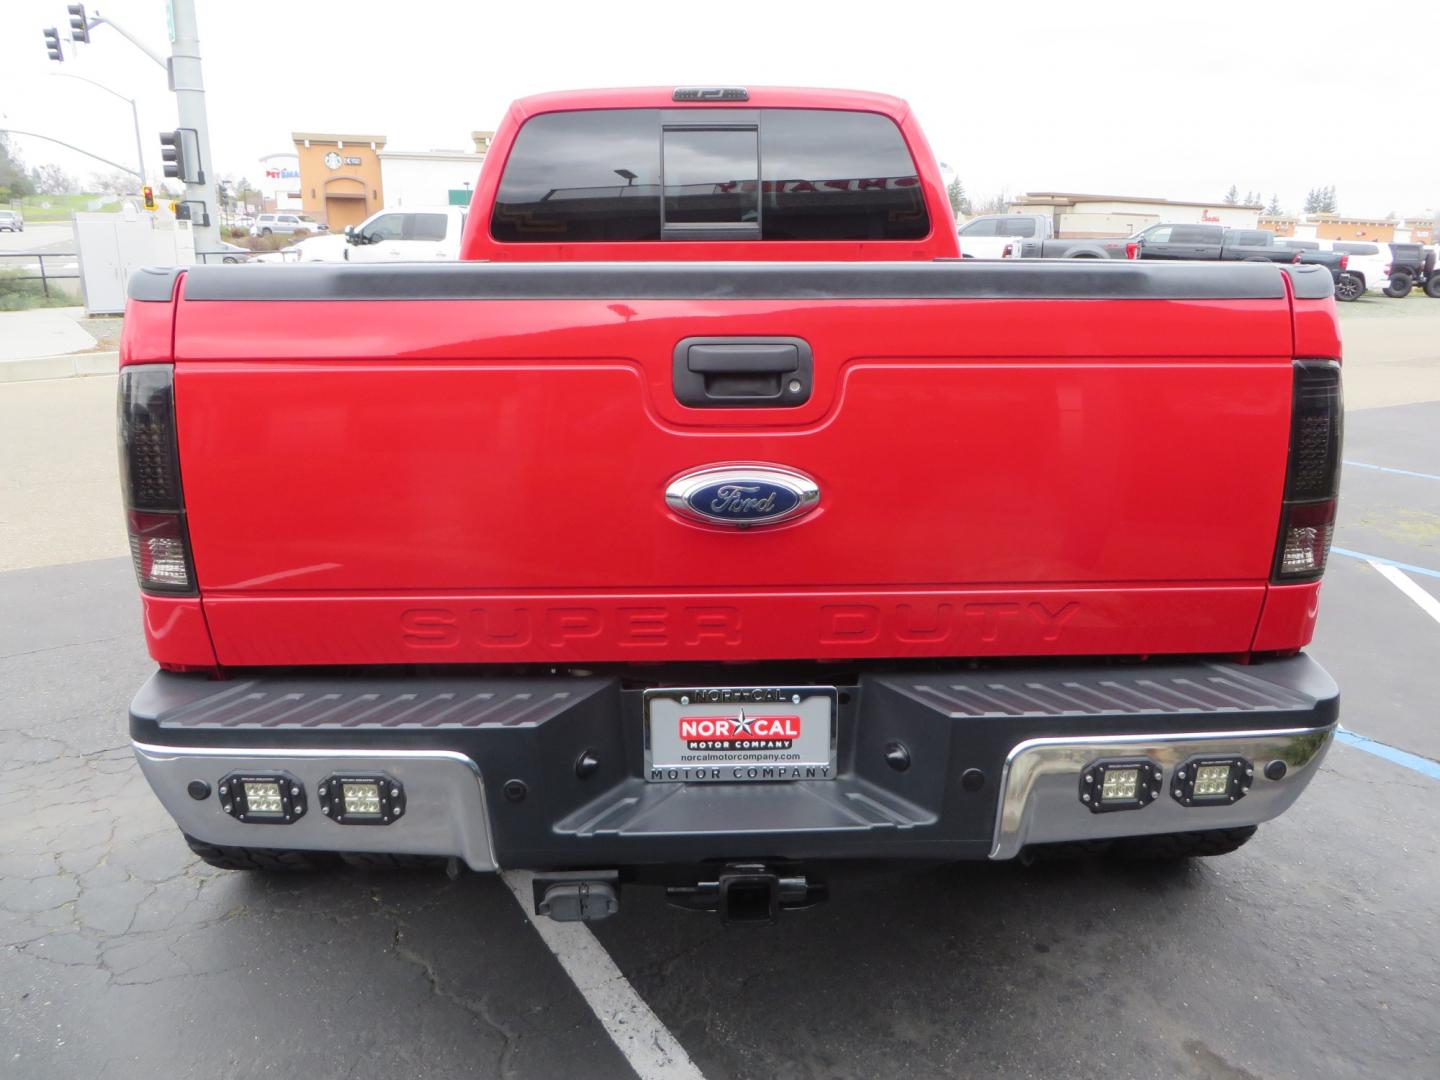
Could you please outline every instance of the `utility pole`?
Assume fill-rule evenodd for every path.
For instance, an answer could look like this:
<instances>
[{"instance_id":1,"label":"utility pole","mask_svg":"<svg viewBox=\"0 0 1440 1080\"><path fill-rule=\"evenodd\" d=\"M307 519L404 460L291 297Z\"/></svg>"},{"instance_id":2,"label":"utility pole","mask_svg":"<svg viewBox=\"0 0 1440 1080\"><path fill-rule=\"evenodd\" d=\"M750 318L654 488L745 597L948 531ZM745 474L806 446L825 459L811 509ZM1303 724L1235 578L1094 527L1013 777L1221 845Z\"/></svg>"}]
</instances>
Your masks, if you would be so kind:
<instances>
[{"instance_id":1,"label":"utility pole","mask_svg":"<svg viewBox=\"0 0 1440 1080\"><path fill-rule=\"evenodd\" d=\"M185 183L185 198L188 203L203 205L210 222L218 221L219 209L214 182L215 168L211 153L194 0L167 0L171 46L169 76L171 87L176 95L179 126L195 130L199 156L199 182ZM216 251L220 245L216 224L199 224L198 214L191 222L197 251ZM199 211L199 205L191 209Z\"/></svg>"}]
</instances>

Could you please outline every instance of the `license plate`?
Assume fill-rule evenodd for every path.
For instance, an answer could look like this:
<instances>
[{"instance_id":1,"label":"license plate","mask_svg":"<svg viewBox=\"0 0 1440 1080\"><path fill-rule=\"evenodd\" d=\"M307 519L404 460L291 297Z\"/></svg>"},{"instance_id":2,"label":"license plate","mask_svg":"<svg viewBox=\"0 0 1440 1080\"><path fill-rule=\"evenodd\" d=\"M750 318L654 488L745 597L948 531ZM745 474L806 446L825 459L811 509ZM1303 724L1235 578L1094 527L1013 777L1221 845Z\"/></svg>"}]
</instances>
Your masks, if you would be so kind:
<instances>
[{"instance_id":1,"label":"license plate","mask_svg":"<svg viewBox=\"0 0 1440 1080\"><path fill-rule=\"evenodd\" d=\"M737 687L646 690L644 694L645 776L651 782L754 782L835 779L837 691L832 687L805 687Z\"/></svg>"}]
</instances>

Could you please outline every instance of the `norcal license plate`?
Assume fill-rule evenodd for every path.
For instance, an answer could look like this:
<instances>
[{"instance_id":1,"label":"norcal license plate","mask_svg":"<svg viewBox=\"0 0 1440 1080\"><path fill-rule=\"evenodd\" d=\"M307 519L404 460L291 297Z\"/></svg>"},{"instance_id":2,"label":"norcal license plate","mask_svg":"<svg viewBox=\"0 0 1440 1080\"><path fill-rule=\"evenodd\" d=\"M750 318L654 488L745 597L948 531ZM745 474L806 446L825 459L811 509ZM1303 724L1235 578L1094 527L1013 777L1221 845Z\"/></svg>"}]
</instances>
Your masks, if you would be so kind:
<instances>
[{"instance_id":1,"label":"norcal license plate","mask_svg":"<svg viewBox=\"0 0 1440 1080\"><path fill-rule=\"evenodd\" d=\"M833 687L743 687L646 690L644 697L646 779L653 782L752 782L835 779L837 692Z\"/></svg>"}]
</instances>

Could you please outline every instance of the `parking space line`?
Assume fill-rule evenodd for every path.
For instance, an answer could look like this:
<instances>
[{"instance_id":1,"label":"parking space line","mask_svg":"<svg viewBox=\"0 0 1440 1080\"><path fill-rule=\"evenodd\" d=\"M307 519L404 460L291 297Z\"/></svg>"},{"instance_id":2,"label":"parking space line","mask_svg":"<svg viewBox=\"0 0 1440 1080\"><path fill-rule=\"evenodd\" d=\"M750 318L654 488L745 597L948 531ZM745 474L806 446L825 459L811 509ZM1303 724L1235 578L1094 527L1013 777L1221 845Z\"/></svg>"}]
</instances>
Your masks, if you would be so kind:
<instances>
[{"instance_id":1,"label":"parking space line","mask_svg":"<svg viewBox=\"0 0 1440 1080\"><path fill-rule=\"evenodd\" d=\"M1371 559L1369 564L1436 621L1440 624L1440 601L1423 589L1403 572L1398 566Z\"/></svg>"},{"instance_id":2,"label":"parking space line","mask_svg":"<svg viewBox=\"0 0 1440 1080\"><path fill-rule=\"evenodd\" d=\"M560 923L533 913L532 874L526 871L503 871L501 876L539 935L558 960L621 1053L642 1080L705 1080L701 1072L671 1033L635 990L585 923Z\"/></svg>"},{"instance_id":3,"label":"parking space line","mask_svg":"<svg viewBox=\"0 0 1440 1080\"><path fill-rule=\"evenodd\" d=\"M1340 742L1410 769L1435 780L1440 780L1440 763L1360 735L1341 727L1336 731L1335 738Z\"/></svg>"},{"instance_id":4,"label":"parking space line","mask_svg":"<svg viewBox=\"0 0 1440 1080\"><path fill-rule=\"evenodd\" d=\"M1414 573L1429 577L1440 578L1440 571L1379 556L1352 550L1340 547L1332 546L1331 553L1368 562L1373 565L1394 567L1407 572Z\"/></svg>"},{"instance_id":5,"label":"parking space line","mask_svg":"<svg viewBox=\"0 0 1440 1080\"><path fill-rule=\"evenodd\" d=\"M1343 460L1343 465L1351 467L1367 469L1386 473L1433 480L1440 480L1440 475L1395 468L1348 460Z\"/></svg>"}]
</instances>

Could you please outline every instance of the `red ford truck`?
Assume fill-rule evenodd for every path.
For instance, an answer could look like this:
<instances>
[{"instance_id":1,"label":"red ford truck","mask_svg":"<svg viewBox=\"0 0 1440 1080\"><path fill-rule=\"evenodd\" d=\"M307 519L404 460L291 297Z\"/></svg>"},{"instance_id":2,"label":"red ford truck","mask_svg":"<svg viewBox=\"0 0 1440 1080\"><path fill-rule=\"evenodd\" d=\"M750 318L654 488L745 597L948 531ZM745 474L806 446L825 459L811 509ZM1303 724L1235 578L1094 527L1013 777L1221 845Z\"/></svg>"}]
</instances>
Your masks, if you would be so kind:
<instances>
[{"instance_id":1,"label":"red ford truck","mask_svg":"<svg viewBox=\"0 0 1440 1080\"><path fill-rule=\"evenodd\" d=\"M136 274L124 323L119 409L122 479L148 646L159 668L132 701L129 725L142 771L199 856L220 867L252 869L439 857L479 870L531 869L539 914L595 920L616 911L624 882L663 884L676 904L747 922L816 903L841 864L1003 860L1077 848L1150 859L1227 853L1292 804L1315 774L1337 723L1337 687L1301 650L1311 638L1335 510L1342 424L1338 338L1330 276L1322 267L1110 261L961 261L937 163L904 102L873 94L789 89L667 88L543 95L513 105L483 163L458 264L197 267Z\"/></svg>"}]
</instances>

